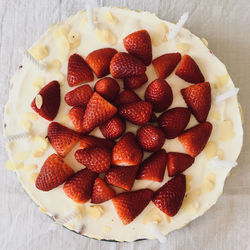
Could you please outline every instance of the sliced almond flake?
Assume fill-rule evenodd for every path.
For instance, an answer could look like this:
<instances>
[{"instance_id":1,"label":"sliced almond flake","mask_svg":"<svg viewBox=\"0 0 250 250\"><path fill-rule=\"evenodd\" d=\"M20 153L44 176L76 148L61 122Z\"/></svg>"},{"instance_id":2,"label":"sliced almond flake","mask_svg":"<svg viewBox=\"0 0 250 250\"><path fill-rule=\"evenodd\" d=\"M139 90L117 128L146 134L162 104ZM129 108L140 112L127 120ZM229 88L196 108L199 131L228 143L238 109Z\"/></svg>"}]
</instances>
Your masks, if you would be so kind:
<instances>
[{"instance_id":1,"label":"sliced almond flake","mask_svg":"<svg viewBox=\"0 0 250 250\"><path fill-rule=\"evenodd\" d=\"M24 128L29 131L31 129L32 125L33 124L29 121L24 119L20 121L20 125Z\"/></svg>"},{"instance_id":2,"label":"sliced almond flake","mask_svg":"<svg viewBox=\"0 0 250 250\"><path fill-rule=\"evenodd\" d=\"M215 99L215 103L219 103L233 96L237 95L237 94L239 90L239 88L235 88L233 89L228 91L220 95L217 95Z\"/></svg>"},{"instance_id":3,"label":"sliced almond flake","mask_svg":"<svg viewBox=\"0 0 250 250\"><path fill-rule=\"evenodd\" d=\"M32 83L32 86L35 88L40 90L45 83L45 81L44 77L40 76L36 77Z\"/></svg>"},{"instance_id":4,"label":"sliced almond flake","mask_svg":"<svg viewBox=\"0 0 250 250\"><path fill-rule=\"evenodd\" d=\"M13 160L14 158L14 161L18 162L22 161L26 161L28 159L30 155L30 151L23 151L21 152L20 152L15 155L14 154Z\"/></svg>"},{"instance_id":5,"label":"sliced almond flake","mask_svg":"<svg viewBox=\"0 0 250 250\"><path fill-rule=\"evenodd\" d=\"M215 158L211 159L211 164L216 167L227 167L232 168L236 166L237 166L238 163L234 161L230 160L221 160L217 157L213 157Z\"/></svg>"},{"instance_id":6,"label":"sliced almond flake","mask_svg":"<svg viewBox=\"0 0 250 250\"><path fill-rule=\"evenodd\" d=\"M33 173L31 174L30 175L28 180L30 181L28 182L35 183L37 178L39 174L40 173Z\"/></svg>"},{"instance_id":7,"label":"sliced almond flake","mask_svg":"<svg viewBox=\"0 0 250 250\"><path fill-rule=\"evenodd\" d=\"M21 162L17 164L16 169L22 169L24 166L23 162Z\"/></svg>"},{"instance_id":8,"label":"sliced almond flake","mask_svg":"<svg viewBox=\"0 0 250 250\"><path fill-rule=\"evenodd\" d=\"M185 43L177 43L176 45L176 49L184 53L186 53L190 50L191 46L189 44Z\"/></svg>"},{"instance_id":9,"label":"sliced almond flake","mask_svg":"<svg viewBox=\"0 0 250 250\"><path fill-rule=\"evenodd\" d=\"M37 149L33 151L35 152L32 153L32 155L34 158L38 158L44 156L45 152L43 150Z\"/></svg>"},{"instance_id":10,"label":"sliced almond flake","mask_svg":"<svg viewBox=\"0 0 250 250\"><path fill-rule=\"evenodd\" d=\"M38 109L42 109L41 108L43 104L43 98L39 93L37 96L36 94L35 101L36 106Z\"/></svg>"},{"instance_id":11,"label":"sliced almond flake","mask_svg":"<svg viewBox=\"0 0 250 250\"><path fill-rule=\"evenodd\" d=\"M105 20L110 23L115 24L117 24L118 23L118 19L109 11L107 11L105 15Z\"/></svg>"},{"instance_id":12,"label":"sliced almond flake","mask_svg":"<svg viewBox=\"0 0 250 250\"><path fill-rule=\"evenodd\" d=\"M117 42L117 37L108 29L102 28L100 28L96 30L96 34L99 41L101 42L108 43L110 45L115 45Z\"/></svg>"},{"instance_id":13,"label":"sliced almond flake","mask_svg":"<svg viewBox=\"0 0 250 250\"><path fill-rule=\"evenodd\" d=\"M161 216L160 212L159 214L159 209L155 208L151 210L148 213L147 212L143 218L142 223L145 224L151 223L154 222L160 223L162 219Z\"/></svg>"},{"instance_id":14,"label":"sliced almond flake","mask_svg":"<svg viewBox=\"0 0 250 250\"><path fill-rule=\"evenodd\" d=\"M86 211L88 215L94 219L96 219L96 220L100 218L104 213L104 210L102 206L98 205L91 205L87 207Z\"/></svg>"},{"instance_id":15,"label":"sliced almond flake","mask_svg":"<svg viewBox=\"0 0 250 250\"><path fill-rule=\"evenodd\" d=\"M159 229L159 227L158 227L156 222L153 222L146 225L147 230L159 240L159 242L164 243L165 243L167 239L166 238L161 232Z\"/></svg>"},{"instance_id":16,"label":"sliced almond flake","mask_svg":"<svg viewBox=\"0 0 250 250\"><path fill-rule=\"evenodd\" d=\"M12 161L8 160L5 165L6 165L6 169L12 171L16 171L16 166Z\"/></svg>"},{"instance_id":17,"label":"sliced almond flake","mask_svg":"<svg viewBox=\"0 0 250 250\"><path fill-rule=\"evenodd\" d=\"M165 24L167 23L161 22L157 27L151 34L151 38L153 46L158 46L165 42L167 42L167 34L169 30L167 25Z\"/></svg>"},{"instance_id":18,"label":"sliced almond flake","mask_svg":"<svg viewBox=\"0 0 250 250\"><path fill-rule=\"evenodd\" d=\"M58 59L54 59L50 61L47 66L47 69L53 71L59 71L61 67L61 61Z\"/></svg>"},{"instance_id":19,"label":"sliced almond flake","mask_svg":"<svg viewBox=\"0 0 250 250\"><path fill-rule=\"evenodd\" d=\"M26 172L27 172L36 170L38 167L36 164L32 164L28 165L26 165L21 169Z\"/></svg>"}]
</instances>

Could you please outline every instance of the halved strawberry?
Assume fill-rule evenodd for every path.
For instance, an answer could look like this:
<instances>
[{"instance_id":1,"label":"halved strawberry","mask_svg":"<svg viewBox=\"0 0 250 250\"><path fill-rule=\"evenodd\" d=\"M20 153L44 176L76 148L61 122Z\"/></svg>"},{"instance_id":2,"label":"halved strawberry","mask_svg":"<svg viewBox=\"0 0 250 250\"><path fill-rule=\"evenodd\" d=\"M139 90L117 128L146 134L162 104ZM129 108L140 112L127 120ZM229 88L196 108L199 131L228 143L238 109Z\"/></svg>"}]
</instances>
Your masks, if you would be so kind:
<instances>
[{"instance_id":1,"label":"halved strawberry","mask_svg":"<svg viewBox=\"0 0 250 250\"><path fill-rule=\"evenodd\" d=\"M161 129L158 128L158 127L151 125L145 125L138 129L136 136L137 140L139 144L142 148L143 150L153 152L160 150L160 149L163 145L165 141L165 136Z\"/></svg>"},{"instance_id":2,"label":"halved strawberry","mask_svg":"<svg viewBox=\"0 0 250 250\"><path fill-rule=\"evenodd\" d=\"M177 108L170 109L163 113L159 116L158 121L160 127L165 134L166 138L168 139L172 139L176 137L181 134L189 122L191 113L190 113L189 109L181 107L177 107Z\"/></svg>"},{"instance_id":3,"label":"halved strawberry","mask_svg":"<svg viewBox=\"0 0 250 250\"><path fill-rule=\"evenodd\" d=\"M143 101L139 101L139 102L127 104L120 107L119 112L120 116L121 116L132 123L140 126L145 125L149 120L151 116L152 110L152 104L148 102Z\"/></svg>"},{"instance_id":4,"label":"halved strawberry","mask_svg":"<svg viewBox=\"0 0 250 250\"><path fill-rule=\"evenodd\" d=\"M145 101L151 102L153 105L153 110L156 112L161 112L168 108L172 103L173 99L173 95L172 90L168 83L163 79L157 79L148 85L148 86L145 92Z\"/></svg>"},{"instance_id":5,"label":"halved strawberry","mask_svg":"<svg viewBox=\"0 0 250 250\"><path fill-rule=\"evenodd\" d=\"M92 196L91 201L91 203L97 204L102 203L113 198L116 194L116 193L104 180L99 177L97 178L96 179L93 188Z\"/></svg>"},{"instance_id":6,"label":"halved strawberry","mask_svg":"<svg viewBox=\"0 0 250 250\"><path fill-rule=\"evenodd\" d=\"M113 140L100 138L90 135L81 135L80 138L80 148L85 149L85 148L98 147L102 146L111 149L114 147L115 143Z\"/></svg>"},{"instance_id":7,"label":"halved strawberry","mask_svg":"<svg viewBox=\"0 0 250 250\"><path fill-rule=\"evenodd\" d=\"M186 189L186 179L185 175L180 174L174 177L166 183L159 189L154 193L154 196L152 200L154 203L156 207L157 207L163 212L169 216L173 216L177 214L182 204L185 195Z\"/></svg>"},{"instance_id":8,"label":"halved strawberry","mask_svg":"<svg viewBox=\"0 0 250 250\"><path fill-rule=\"evenodd\" d=\"M93 93L91 87L87 84L79 87L78 87L71 91L66 94L64 98L66 103L70 106L85 106L88 102Z\"/></svg>"},{"instance_id":9,"label":"halved strawberry","mask_svg":"<svg viewBox=\"0 0 250 250\"><path fill-rule=\"evenodd\" d=\"M48 157L44 163L36 180L35 184L38 189L44 191L48 191L60 185L65 181L72 175L74 174L74 170L65 163L64 162L62 158L55 154L53 154Z\"/></svg>"},{"instance_id":10,"label":"halved strawberry","mask_svg":"<svg viewBox=\"0 0 250 250\"><path fill-rule=\"evenodd\" d=\"M142 159L143 153L136 141L135 135L130 132L124 135L116 144L113 149L112 154L112 164L120 166L132 166L139 165Z\"/></svg>"},{"instance_id":11,"label":"halved strawberry","mask_svg":"<svg viewBox=\"0 0 250 250\"><path fill-rule=\"evenodd\" d=\"M88 82L90 82L94 80L94 76L91 69L85 61L81 56L77 54L74 54L70 56L68 63L68 67L67 78L69 86L71 87L82 84Z\"/></svg>"},{"instance_id":12,"label":"halved strawberry","mask_svg":"<svg viewBox=\"0 0 250 250\"><path fill-rule=\"evenodd\" d=\"M143 62L146 66L150 65L150 64L152 60L152 48L151 39L149 33L145 30L140 30L130 34L123 39L123 43L125 48L128 52L130 54L142 60Z\"/></svg>"},{"instance_id":13,"label":"halved strawberry","mask_svg":"<svg viewBox=\"0 0 250 250\"><path fill-rule=\"evenodd\" d=\"M210 122L206 122L197 125L185 131L178 137L179 141L183 144L187 151L190 156L195 157L203 150L211 134L212 129L212 125Z\"/></svg>"},{"instance_id":14,"label":"halved strawberry","mask_svg":"<svg viewBox=\"0 0 250 250\"><path fill-rule=\"evenodd\" d=\"M109 68L110 62L112 58L117 52L115 49L111 48L101 48L103 49L98 49L92 52L87 56L86 61L88 64L92 69L98 78L104 77L105 76L109 74Z\"/></svg>"},{"instance_id":15,"label":"halved strawberry","mask_svg":"<svg viewBox=\"0 0 250 250\"><path fill-rule=\"evenodd\" d=\"M110 72L113 77L119 79L124 78L141 75L145 73L146 69L145 65L138 59L135 57L127 53L123 52L118 52L118 53L114 55L110 63Z\"/></svg>"},{"instance_id":16,"label":"halved strawberry","mask_svg":"<svg viewBox=\"0 0 250 250\"><path fill-rule=\"evenodd\" d=\"M106 174L105 177L106 182L114 186L130 191L134 183L136 174L138 169L138 166L112 166Z\"/></svg>"},{"instance_id":17,"label":"halved strawberry","mask_svg":"<svg viewBox=\"0 0 250 250\"><path fill-rule=\"evenodd\" d=\"M113 80L115 79L108 77L104 77L106 78L100 79L100 80L96 82L95 87L95 91L97 92L107 100L109 101L113 101L118 94L120 90L120 87L116 80Z\"/></svg>"},{"instance_id":18,"label":"halved strawberry","mask_svg":"<svg viewBox=\"0 0 250 250\"><path fill-rule=\"evenodd\" d=\"M134 91L130 90L125 90L121 92L117 97L114 102L114 105L118 107L119 108L123 105L131 103L135 103L136 102L141 101L141 99L139 97Z\"/></svg>"},{"instance_id":19,"label":"halved strawberry","mask_svg":"<svg viewBox=\"0 0 250 250\"><path fill-rule=\"evenodd\" d=\"M184 55L175 73L178 76L184 80L191 83L198 83L203 82L205 81L204 77L201 72L198 66L194 60L193 59L193 58L188 55Z\"/></svg>"},{"instance_id":20,"label":"halved strawberry","mask_svg":"<svg viewBox=\"0 0 250 250\"><path fill-rule=\"evenodd\" d=\"M205 82L201 83L198 83L194 85L188 87L181 90L181 93L187 105L196 118L198 122L202 123L206 121L211 105L211 88L209 82Z\"/></svg>"},{"instance_id":21,"label":"halved strawberry","mask_svg":"<svg viewBox=\"0 0 250 250\"><path fill-rule=\"evenodd\" d=\"M165 150L162 149L152 154L146 159L143 162L137 174L136 178L140 180L150 180L160 182L163 180L164 175L166 167L167 161L167 154Z\"/></svg>"},{"instance_id":22,"label":"halved strawberry","mask_svg":"<svg viewBox=\"0 0 250 250\"><path fill-rule=\"evenodd\" d=\"M170 75L177 65L181 59L181 54L179 53L169 53L158 57L152 61L152 63L158 76L158 78L164 79Z\"/></svg>"},{"instance_id":23,"label":"halved strawberry","mask_svg":"<svg viewBox=\"0 0 250 250\"><path fill-rule=\"evenodd\" d=\"M113 204L116 210L119 217L124 225L126 225L132 222L144 209L149 203L150 202L153 195L153 191L149 189L140 189L140 190L121 193L112 199Z\"/></svg>"},{"instance_id":24,"label":"halved strawberry","mask_svg":"<svg viewBox=\"0 0 250 250\"><path fill-rule=\"evenodd\" d=\"M120 137L124 132L126 128L126 124L124 120L123 120L118 116L114 116L114 117L110 119L110 120L103 124L99 127L101 132L103 135L105 137L109 139L116 139Z\"/></svg>"},{"instance_id":25,"label":"halved strawberry","mask_svg":"<svg viewBox=\"0 0 250 250\"><path fill-rule=\"evenodd\" d=\"M147 83L148 79L147 75L144 72L144 74L136 76L130 77L124 79L124 88L129 89L136 89L140 87L144 84Z\"/></svg>"},{"instance_id":26,"label":"halved strawberry","mask_svg":"<svg viewBox=\"0 0 250 250\"><path fill-rule=\"evenodd\" d=\"M52 146L55 150L61 157L65 157L71 150L76 144L79 140L79 134L75 131L63 126L57 122L53 122L49 124L48 129L48 138Z\"/></svg>"},{"instance_id":27,"label":"halved strawberry","mask_svg":"<svg viewBox=\"0 0 250 250\"><path fill-rule=\"evenodd\" d=\"M60 104L60 86L58 82L56 81L52 81L45 86L40 90L38 94L42 97L42 103L41 107L37 107L36 104L36 99L37 97L34 98L31 104L31 108L41 116L46 119L50 121L52 121L56 116L57 115Z\"/></svg>"},{"instance_id":28,"label":"halved strawberry","mask_svg":"<svg viewBox=\"0 0 250 250\"><path fill-rule=\"evenodd\" d=\"M84 204L85 203L91 198L92 191L94 182L98 175L97 173L93 172L86 168L83 169L75 173L70 179L66 181L63 187L63 190L67 196L75 202Z\"/></svg>"},{"instance_id":29,"label":"halved strawberry","mask_svg":"<svg viewBox=\"0 0 250 250\"><path fill-rule=\"evenodd\" d=\"M117 108L107 101L96 92L94 92L94 93L91 97L86 107L85 113L83 119L83 128L86 132L90 132L91 131L96 127L107 121L113 117L117 112Z\"/></svg>"},{"instance_id":30,"label":"halved strawberry","mask_svg":"<svg viewBox=\"0 0 250 250\"><path fill-rule=\"evenodd\" d=\"M112 157L110 149L102 146L98 147L95 147L83 149L80 149L75 152L75 157L77 161L84 165L89 169L94 172L101 173L106 171L110 168L111 158Z\"/></svg>"},{"instance_id":31,"label":"halved strawberry","mask_svg":"<svg viewBox=\"0 0 250 250\"><path fill-rule=\"evenodd\" d=\"M80 132L84 132L82 125L84 113L85 111L85 107L77 106L76 106L72 108L71 109L68 114L68 115L77 131Z\"/></svg>"},{"instance_id":32,"label":"halved strawberry","mask_svg":"<svg viewBox=\"0 0 250 250\"><path fill-rule=\"evenodd\" d=\"M173 176L181 173L191 166L194 162L195 159L189 155L187 154L175 152L169 152L167 155L167 165L168 173L169 177L173 177Z\"/></svg>"}]
</instances>

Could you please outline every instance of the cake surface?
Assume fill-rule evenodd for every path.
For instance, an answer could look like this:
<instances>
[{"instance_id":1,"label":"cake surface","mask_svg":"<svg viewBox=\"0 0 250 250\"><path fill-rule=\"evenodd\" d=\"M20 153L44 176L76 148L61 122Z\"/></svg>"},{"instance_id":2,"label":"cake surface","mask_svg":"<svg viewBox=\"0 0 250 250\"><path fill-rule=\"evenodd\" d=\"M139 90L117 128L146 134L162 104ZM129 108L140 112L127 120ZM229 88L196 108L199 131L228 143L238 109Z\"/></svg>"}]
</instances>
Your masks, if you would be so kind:
<instances>
[{"instance_id":1,"label":"cake surface","mask_svg":"<svg viewBox=\"0 0 250 250\"><path fill-rule=\"evenodd\" d=\"M153 45L153 59L166 53L173 53L178 52L192 56L199 66L205 78L212 86L212 98L234 88L233 84L224 65L213 55L200 39L185 29L181 30L175 39L167 41L165 35L174 28L173 24L159 19L153 14L146 12L137 12L125 9L103 7L95 10L93 15L97 18L95 27L88 27L86 19L86 12L82 11L68 19L63 23L50 27L41 40L32 47L30 51L36 59L41 60L47 64L49 69L44 72L38 72L28 60L24 59L21 67L12 79L9 100L6 106L5 115L5 134L9 136L29 131L31 137L9 142L7 146L10 159L15 165L18 177L24 188L32 198L47 214L61 218L76 210L79 214L65 225L68 228L97 239L109 239L121 241L131 241L144 238L151 239L156 238L147 227L148 223L156 220L160 231L165 235L174 230L182 227L192 220L201 215L215 203L222 192L225 180L232 166L212 164L211 158L218 156L221 159L228 161L236 161L241 149L243 133L241 119L236 95L224 101L217 104L213 101L207 120L212 123L213 129L210 139L204 151L196 157L195 163L184 172L187 179L187 193L181 208L175 216L170 218L163 213L151 202L133 222L125 226L121 222L110 200L99 205L91 205L90 201L83 205L77 204L67 197L60 186L48 192L42 192L36 188L34 180L45 160L56 151L45 141L41 139L47 136L48 121L35 114L31 108L30 104L41 87L54 80L58 80L61 85L61 102L59 111L54 121L58 122L70 128L75 128L67 117L70 107L64 102L64 95L71 90L66 80L68 59L71 54L77 53L85 58L91 52L99 48L110 47L114 48L118 51L125 51L122 40L127 35L138 30L144 29L148 31L151 37ZM187 107L180 93L181 89L191 85L175 75L174 71L166 79L172 89L174 97L171 107ZM161 183L143 180L135 180L132 190L147 188L155 191L170 179L166 170L164 179ZM187 152L182 144L176 139L166 140L163 147L166 151ZM134 91L143 99L146 86L157 78L152 63L147 69L148 83ZM76 171L84 167L74 159L74 152L80 147L77 145L63 160ZM136 133L137 126L127 123L127 130ZM187 129L198 123L192 115ZM103 137L98 127L90 134ZM94 81L89 84L93 87L97 80L96 76ZM122 88L122 80L118 80Z\"/></svg>"}]
</instances>

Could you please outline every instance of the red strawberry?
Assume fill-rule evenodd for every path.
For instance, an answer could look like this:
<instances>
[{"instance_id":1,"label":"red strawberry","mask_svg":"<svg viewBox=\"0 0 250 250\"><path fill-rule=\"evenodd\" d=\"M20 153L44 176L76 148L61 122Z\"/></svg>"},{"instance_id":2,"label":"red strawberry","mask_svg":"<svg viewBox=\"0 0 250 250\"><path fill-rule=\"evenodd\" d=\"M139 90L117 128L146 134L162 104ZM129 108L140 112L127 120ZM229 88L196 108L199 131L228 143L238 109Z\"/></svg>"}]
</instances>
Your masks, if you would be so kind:
<instances>
[{"instance_id":1,"label":"red strawberry","mask_svg":"<svg viewBox=\"0 0 250 250\"><path fill-rule=\"evenodd\" d=\"M130 34L123 39L123 43L125 48L128 52L130 54L142 60L143 62L146 66L150 65L150 64L152 60L152 50L151 39L149 33L145 30L140 30Z\"/></svg>"},{"instance_id":2,"label":"red strawberry","mask_svg":"<svg viewBox=\"0 0 250 250\"><path fill-rule=\"evenodd\" d=\"M70 179L66 181L63 187L63 189L66 195L75 202L80 203L85 203L91 198L93 186L94 182L98 175L97 173L93 172L86 168L84 168L73 175Z\"/></svg>"},{"instance_id":3,"label":"red strawberry","mask_svg":"<svg viewBox=\"0 0 250 250\"><path fill-rule=\"evenodd\" d=\"M138 166L114 166L109 169L110 170L106 173L105 178L106 182L114 186L119 187L128 191L130 191L134 183L136 174L138 169Z\"/></svg>"},{"instance_id":4,"label":"red strawberry","mask_svg":"<svg viewBox=\"0 0 250 250\"><path fill-rule=\"evenodd\" d=\"M121 92L117 97L114 102L114 103L118 108L122 106L123 105L131 103L135 103L136 102L141 101L141 100L137 94L131 90L125 90Z\"/></svg>"},{"instance_id":5,"label":"red strawberry","mask_svg":"<svg viewBox=\"0 0 250 250\"><path fill-rule=\"evenodd\" d=\"M191 166L194 162L195 159L187 154L175 152L169 152L167 155L167 163L168 173L169 177L173 177L173 176L181 173Z\"/></svg>"},{"instance_id":6,"label":"red strawberry","mask_svg":"<svg viewBox=\"0 0 250 250\"><path fill-rule=\"evenodd\" d=\"M209 82L202 82L204 83L199 83L188 87L181 90L181 93L187 105L196 118L198 122L202 123L206 121L211 105L211 88Z\"/></svg>"},{"instance_id":7,"label":"red strawberry","mask_svg":"<svg viewBox=\"0 0 250 250\"><path fill-rule=\"evenodd\" d=\"M95 181L92 194L91 203L98 204L104 202L113 198L116 194L116 192L110 187L108 185L105 181L98 177Z\"/></svg>"},{"instance_id":8,"label":"red strawberry","mask_svg":"<svg viewBox=\"0 0 250 250\"><path fill-rule=\"evenodd\" d=\"M152 110L152 104L148 102L143 101L139 101L139 102L127 104L128 105L123 105L119 110L119 114L124 118L134 124L141 126L146 124L149 120L151 116Z\"/></svg>"},{"instance_id":9,"label":"red strawberry","mask_svg":"<svg viewBox=\"0 0 250 250\"><path fill-rule=\"evenodd\" d=\"M170 75L177 65L181 59L181 54L179 53L169 53L158 57L152 61L152 63L158 76L158 78L164 79Z\"/></svg>"},{"instance_id":10,"label":"red strawberry","mask_svg":"<svg viewBox=\"0 0 250 250\"><path fill-rule=\"evenodd\" d=\"M58 82L56 81L52 81L42 88L38 94L42 97L42 103L41 107L37 107L36 104L36 99L37 97L34 98L31 104L31 108L41 116L46 119L50 121L52 121L56 116L57 115L60 104L60 86Z\"/></svg>"},{"instance_id":11,"label":"red strawberry","mask_svg":"<svg viewBox=\"0 0 250 250\"><path fill-rule=\"evenodd\" d=\"M165 134L166 138L168 139L172 139L176 137L183 132L183 131L189 122L191 113L190 113L189 109L181 107L179 107L168 110L159 116L158 121L160 127Z\"/></svg>"},{"instance_id":12,"label":"red strawberry","mask_svg":"<svg viewBox=\"0 0 250 250\"><path fill-rule=\"evenodd\" d=\"M204 82L204 77L201 72L198 66L194 60L188 55L184 55L175 73L178 76L184 80L191 83L197 83Z\"/></svg>"},{"instance_id":13,"label":"red strawberry","mask_svg":"<svg viewBox=\"0 0 250 250\"><path fill-rule=\"evenodd\" d=\"M166 167L167 161L167 154L165 150L162 149L152 154L145 160L143 162L137 174L137 179L144 180L150 180L160 182L163 180L164 175Z\"/></svg>"},{"instance_id":14,"label":"red strawberry","mask_svg":"<svg viewBox=\"0 0 250 250\"><path fill-rule=\"evenodd\" d=\"M108 77L104 77L106 78L100 79L100 80L96 82L95 87L95 91L97 92L107 100L109 101L113 101L118 94L120 90L120 87L116 80L113 80L115 79Z\"/></svg>"},{"instance_id":15,"label":"red strawberry","mask_svg":"<svg viewBox=\"0 0 250 250\"><path fill-rule=\"evenodd\" d=\"M99 147L95 147L83 149L80 149L75 152L75 157L77 161L84 165L89 169L94 172L100 173L108 170L110 166L112 156L111 154L111 150L108 148L101 146Z\"/></svg>"},{"instance_id":16,"label":"red strawberry","mask_svg":"<svg viewBox=\"0 0 250 250\"><path fill-rule=\"evenodd\" d=\"M129 77L141 75L145 73L146 69L145 65L138 59L135 57L127 53L123 52L117 52L119 53L115 54L111 61L110 66L110 72L113 77L118 79L123 78L127 78Z\"/></svg>"},{"instance_id":17,"label":"red strawberry","mask_svg":"<svg viewBox=\"0 0 250 250\"><path fill-rule=\"evenodd\" d=\"M206 122L195 126L185 131L178 137L179 141L183 144L187 151L190 156L195 157L203 150L211 134L212 129L212 125L210 122Z\"/></svg>"},{"instance_id":18,"label":"red strawberry","mask_svg":"<svg viewBox=\"0 0 250 250\"><path fill-rule=\"evenodd\" d=\"M77 131L80 132L84 132L84 131L82 127L82 123L85 110L85 107L76 106L72 108L71 109L68 114L68 115Z\"/></svg>"},{"instance_id":19,"label":"red strawberry","mask_svg":"<svg viewBox=\"0 0 250 250\"><path fill-rule=\"evenodd\" d=\"M101 48L103 49L99 49L92 52L87 56L86 61L92 69L98 78L100 78L105 76L109 74L109 68L110 62L112 58L117 52L115 49L111 48Z\"/></svg>"},{"instance_id":20,"label":"red strawberry","mask_svg":"<svg viewBox=\"0 0 250 250\"><path fill-rule=\"evenodd\" d=\"M144 72L144 74L136 76L130 77L124 79L124 88L131 89L136 89L140 87L144 84L147 83L148 79L147 75Z\"/></svg>"},{"instance_id":21,"label":"red strawberry","mask_svg":"<svg viewBox=\"0 0 250 250\"><path fill-rule=\"evenodd\" d=\"M114 147L115 143L114 141L107 139L100 138L90 135L84 135L80 137L80 146L82 149L94 147L98 147L102 146L111 149Z\"/></svg>"},{"instance_id":22,"label":"red strawberry","mask_svg":"<svg viewBox=\"0 0 250 250\"><path fill-rule=\"evenodd\" d=\"M165 141L165 136L163 132L159 128L152 125L146 125L138 129L136 136L139 144L142 148L143 150L148 151L154 152L160 150L160 149L163 145Z\"/></svg>"},{"instance_id":23,"label":"red strawberry","mask_svg":"<svg viewBox=\"0 0 250 250\"><path fill-rule=\"evenodd\" d=\"M65 157L78 142L79 140L79 134L75 131L63 126L57 122L53 122L49 124L48 129L48 138L52 146L55 150L61 157Z\"/></svg>"},{"instance_id":24,"label":"red strawberry","mask_svg":"<svg viewBox=\"0 0 250 250\"><path fill-rule=\"evenodd\" d=\"M159 189L154 193L154 196L152 200L154 203L156 207L157 207L163 212L169 216L173 216L176 215L180 208L182 204L185 195L186 189L186 179L185 175L180 174L174 177L166 183Z\"/></svg>"},{"instance_id":25,"label":"red strawberry","mask_svg":"<svg viewBox=\"0 0 250 250\"><path fill-rule=\"evenodd\" d=\"M99 127L103 136L109 139L116 139L120 137L124 132L126 128L126 124L124 120L123 120L118 116L114 116L114 117L110 119L110 120L103 124Z\"/></svg>"},{"instance_id":26,"label":"red strawberry","mask_svg":"<svg viewBox=\"0 0 250 250\"><path fill-rule=\"evenodd\" d=\"M93 92L90 86L86 84L87 85L85 85L78 87L71 91L66 94L64 98L66 103L71 106L85 106L88 102L93 93Z\"/></svg>"},{"instance_id":27,"label":"red strawberry","mask_svg":"<svg viewBox=\"0 0 250 250\"><path fill-rule=\"evenodd\" d=\"M117 108L107 101L96 92L94 92L94 93L90 99L86 107L85 113L83 119L83 128L86 132L90 132L91 131L96 127L107 121L113 117L116 113L117 112Z\"/></svg>"},{"instance_id":28,"label":"red strawberry","mask_svg":"<svg viewBox=\"0 0 250 250\"><path fill-rule=\"evenodd\" d=\"M91 69L85 61L81 56L77 54L74 54L70 56L68 64L68 69L67 78L69 86L71 87L82 84L88 82L90 82L94 80L94 76Z\"/></svg>"},{"instance_id":29,"label":"red strawberry","mask_svg":"<svg viewBox=\"0 0 250 250\"><path fill-rule=\"evenodd\" d=\"M172 103L173 99L173 95L172 90L168 83L163 79L157 79L148 85L148 86L145 92L145 101L151 102L153 105L153 110L156 112L161 112L168 108Z\"/></svg>"},{"instance_id":30,"label":"red strawberry","mask_svg":"<svg viewBox=\"0 0 250 250\"><path fill-rule=\"evenodd\" d=\"M36 180L36 184L35 184L38 189L44 191L48 191L60 185L72 175L74 174L74 170L65 163L64 162L62 158L55 154L51 154L44 163Z\"/></svg>"},{"instance_id":31,"label":"red strawberry","mask_svg":"<svg viewBox=\"0 0 250 250\"><path fill-rule=\"evenodd\" d=\"M136 141L135 135L130 132L124 135L116 144L113 149L112 154L112 164L122 166L132 166L139 165L142 159L143 153Z\"/></svg>"},{"instance_id":32,"label":"red strawberry","mask_svg":"<svg viewBox=\"0 0 250 250\"><path fill-rule=\"evenodd\" d=\"M153 195L153 191L149 189L140 189L140 190L121 193L112 199L113 204L116 210L119 217L124 225L126 225L132 222L144 209L149 203L150 202Z\"/></svg>"}]
</instances>

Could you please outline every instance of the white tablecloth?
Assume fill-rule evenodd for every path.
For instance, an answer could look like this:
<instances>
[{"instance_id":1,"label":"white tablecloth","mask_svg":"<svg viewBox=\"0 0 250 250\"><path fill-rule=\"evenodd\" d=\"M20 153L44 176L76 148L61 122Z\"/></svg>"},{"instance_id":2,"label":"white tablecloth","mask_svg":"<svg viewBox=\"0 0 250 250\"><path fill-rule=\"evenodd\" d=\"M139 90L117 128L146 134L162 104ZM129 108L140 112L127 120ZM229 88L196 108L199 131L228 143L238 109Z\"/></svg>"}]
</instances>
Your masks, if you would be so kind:
<instances>
[{"instance_id":1,"label":"white tablecloth","mask_svg":"<svg viewBox=\"0 0 250 250\"><path fill-rule=\"evenodd\" d=\"M125 6L134 9L141 9L157 13L161 18L176 22L183 12L189 11L190 17L186 25L195 34L208 40L210 49L226 64L230 74L237 87L240 87L240 100L245 116L245 138L244 147L238 162L238 167L233 170L231 176L226 182L224 193L215 206L210 209L205 215L197 219L181 230L171 233L167 238L167 242L163 245L156 241L142 241L131 243L118 243L98 241L80 236L61 227L56 231L47 231L52 222L51 219L39 211L36 206L25 193L18 181L14 172L7 171L4 166L7 159L3 143L1 144L0 191L0 249L41 250L74 249L103 249L134 249L138 250L155 249L188 249L237 250L250 249L250 143L249 139L250 131L249 114L250 96L250 17L249 13L250 5L250 0L227 0L221 1L177 0L99 0L97 5ZM0 0L0 80L1 86L0 97L1 107L7 101L8 91L8 82L10 77L15 71L21 59L18 49L22 47L27 48L40 37L50 24L60 21L82 9L87 1L81 0ZM2 111L0 120L4 121Z\"/></svg>"}]
</instances>

